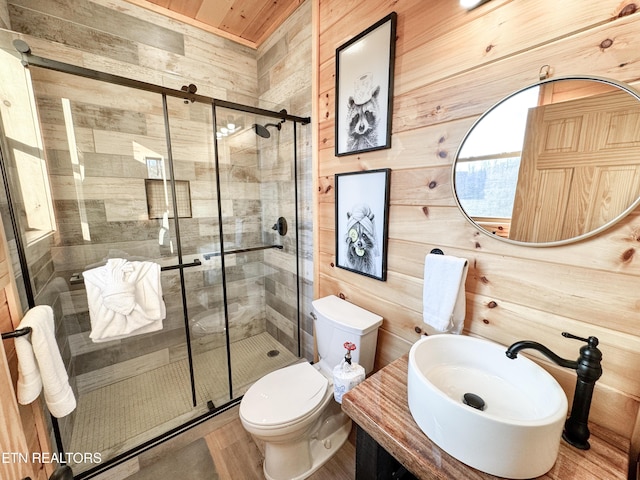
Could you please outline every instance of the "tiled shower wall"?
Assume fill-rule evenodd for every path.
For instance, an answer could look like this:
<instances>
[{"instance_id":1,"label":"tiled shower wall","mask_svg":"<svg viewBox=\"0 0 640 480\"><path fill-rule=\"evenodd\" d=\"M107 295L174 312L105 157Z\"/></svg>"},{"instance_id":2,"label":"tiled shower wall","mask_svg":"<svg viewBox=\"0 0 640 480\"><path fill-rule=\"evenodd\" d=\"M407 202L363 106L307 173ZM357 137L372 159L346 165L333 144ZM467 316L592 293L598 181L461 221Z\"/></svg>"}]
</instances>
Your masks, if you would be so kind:
<instances>
[{"instance_id":1,"label":"tiled shower wall","mask_svg":"<svg viewBox=\"0 0 640 480\"><path fill-rule=\"evenodd\" d=\"M269 104L278 104L277 110L284 108L291 114L305 117L311 115L311 66L311 1L307 0L293 14L258 50L259 98ZM301 355L311 360L314 353L313 326L310 314L312 309L313 288L312 202L313 198L311 126L298 126L298 224L300 297ZM265 262L276 271L268 279L266 293L268 331L283 344L289 347L297 343L295 324L296 318L295 271L290 270L295 267L294 248L286 248L282 251L277 250L265 252ZM288 204L279 206L291 226L294 219L294 205ZM286 171L277 172L280 177L293 175L293 164L289 163ZM295 241L293 235L289 235L283 243L290 245ZM267 214L271 211L268 206L264 210ZM263 177L263 184L270 183ZM287 147L281 151L293 151ZM265 218L265 226L271 227ZM285 198L294 198L291 194Z\"/></svg>"},{"instance_id":2,"label":"tiled shower wall","mask_svg":"<svg viewBox=\"0 0 640 480\"><path fill-rule=\"evenodd\" d=\"M5 29L9 29L9 17L8 8L6 0L0 0L0 28Z\"/></svg>"}]
</instances>

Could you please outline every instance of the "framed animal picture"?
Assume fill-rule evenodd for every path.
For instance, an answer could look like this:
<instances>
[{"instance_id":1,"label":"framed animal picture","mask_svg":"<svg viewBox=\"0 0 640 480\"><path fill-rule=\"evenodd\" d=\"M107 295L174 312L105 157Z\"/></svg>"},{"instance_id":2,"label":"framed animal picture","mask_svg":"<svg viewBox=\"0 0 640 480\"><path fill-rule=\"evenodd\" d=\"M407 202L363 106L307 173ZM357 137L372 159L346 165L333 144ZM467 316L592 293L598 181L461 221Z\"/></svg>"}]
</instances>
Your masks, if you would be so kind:
<instances>
[{"instance_id":1,"label":"framed animal picture","mask_svg":"<svg viewBox=\"0 0 640 480\"><path fill-rule=\"evenodd\" d=\"M386 281L386 261L388 218L390 168L375 170L335 174L336 244L336 265L341 268L383 281Z\"/></svg>"},{"instance_id":2,"label":"framed animal picture","mask_svg":"<svg viewBox=\"0 0 640 480\"><path fill-rule=\"evenodd\" d=\"M394 11L340 47L336 51L336 106L335 129L335 156L347 155L391 147L391 133L396 24L397 14Z\"/></svg>"}]
</instances>

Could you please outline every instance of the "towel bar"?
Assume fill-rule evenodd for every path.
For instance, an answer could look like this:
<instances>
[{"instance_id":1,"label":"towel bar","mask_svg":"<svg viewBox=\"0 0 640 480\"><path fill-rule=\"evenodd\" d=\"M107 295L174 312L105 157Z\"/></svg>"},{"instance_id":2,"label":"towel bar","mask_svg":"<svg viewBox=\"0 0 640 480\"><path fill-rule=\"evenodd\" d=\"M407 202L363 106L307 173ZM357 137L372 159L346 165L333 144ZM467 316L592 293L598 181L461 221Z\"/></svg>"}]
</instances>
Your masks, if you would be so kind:
<instances>
[{"instance_id":1,"label":"towel bar","mask_svg":"<svg viewBox=\"0 0 640 480\"><path fill-rule=\"evenodd\" d=\"M285 248L281 245L266 245L262 246L237 249L233 250L225 251L225 254L234 254L250 252L269 249L281 249ZM209 260L213 257L221 256L220 252L213 252L209 253L206 253L202 255L205 260Z\"/></svg>"},{"instance_id":2,"label":"towel bar","mask_svg":"<svg viewBox=\"0 0 640 480\"><path fill-rule=\"evenodd\" d=\"M184 264L180 264L167 266L162 266L160 270L163 271L171 270L190 267L199 266L203 265L197 257L193 262ZM84 283L84 279L81 273L73 273L70 278L69 282L71 285L80 284Z\"/></svg>"},{"instance_id":3,"label":"towel bar","mask_svg":"<svg viewBox=\"0 0 640 480\"><path fill-rule=\"evenodd\" d=\"M200 260L196 258L193 262L184 264L173 265L169 266L165 266L161 267L161 271L165 271L170 270L196 266L201 266L202 264Z\"/></svg>"},{"instance_id":4,"label":"towel bar","mask_svg":"<svg viewBox=\"0 0 640 480\"><path fill-rule=\"evenodd\" d=\"M3 340L7 339L12 338L23 336L28 334L32 331L31 327L26 327L24 328L18 329L13 331L13 332L2 333L2 338Z\"/></svg>"}]
</instances>

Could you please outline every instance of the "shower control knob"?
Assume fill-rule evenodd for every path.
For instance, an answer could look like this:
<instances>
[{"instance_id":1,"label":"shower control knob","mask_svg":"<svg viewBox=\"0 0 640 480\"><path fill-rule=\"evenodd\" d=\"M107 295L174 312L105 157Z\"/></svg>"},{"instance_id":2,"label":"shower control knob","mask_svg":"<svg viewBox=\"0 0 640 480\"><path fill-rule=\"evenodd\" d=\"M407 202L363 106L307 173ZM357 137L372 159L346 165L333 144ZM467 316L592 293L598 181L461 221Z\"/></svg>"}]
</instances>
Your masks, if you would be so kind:
<instances>
[{"instance_id":1,"label":"shower control knob","mask_svg":"<svg viewBox=\"0 0 640 480\"><path fill-rule=\"evenodd\" d=\"M286 219L283 217L279 217L276 223L273 225L272 230L276 231L282 236L286 235L288 228Z\"/></svg>"}]
</instances>

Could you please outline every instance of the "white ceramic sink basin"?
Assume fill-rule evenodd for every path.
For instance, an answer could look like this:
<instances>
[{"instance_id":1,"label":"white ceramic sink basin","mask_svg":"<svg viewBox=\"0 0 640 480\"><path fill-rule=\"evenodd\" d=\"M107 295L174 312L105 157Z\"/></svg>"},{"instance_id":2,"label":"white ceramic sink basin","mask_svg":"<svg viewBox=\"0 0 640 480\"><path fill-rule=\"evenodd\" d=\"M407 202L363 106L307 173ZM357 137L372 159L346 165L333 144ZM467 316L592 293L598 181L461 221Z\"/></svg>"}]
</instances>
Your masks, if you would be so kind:
<instances>
[{"instance_id":1,"label":"white ceramic sink basin","mask_svg":"<svg viewBox=\"0 0 640 480\"><path fill-rule=\"evenodd\" d=\"M555 379L537 364L521 355L512 360L505 356L506 347L492 342L467 336L443 334L425 337L414 344L410 350L408 366L408 401L411 414L422 431L437 445L456 459L476 469L497 476L515 479L531 478L543 475L553 467L557 457L564 423L568 408L566 395ZM482 400L467 395L468 403L484 403L483 411L464 403L464 394L473 394Z\"/></svg>"}]
</instances>

